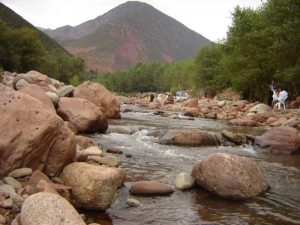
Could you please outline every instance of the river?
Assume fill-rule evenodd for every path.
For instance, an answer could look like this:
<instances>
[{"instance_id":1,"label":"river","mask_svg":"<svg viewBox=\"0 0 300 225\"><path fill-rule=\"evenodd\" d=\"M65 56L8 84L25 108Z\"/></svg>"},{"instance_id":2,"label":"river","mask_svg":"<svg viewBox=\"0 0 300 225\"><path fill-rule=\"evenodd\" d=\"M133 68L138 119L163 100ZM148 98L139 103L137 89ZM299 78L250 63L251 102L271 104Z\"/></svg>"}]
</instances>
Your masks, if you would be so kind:
<instances>
[{"instance_id":1,"label":"river","mask_svg":"<svg viewBox=\"0 0 300 225\"><path fill-rule=\"evenodd\" d=\"M92 213L95 220L103 225L113 224L118 225L140 225L144 224L159 225L175 225L235 224L239 225L254 224L273 224L277 225L290 224L300 224L300 155L273 155L256 152L251 146L233 147L188 147L166 146L156 143L158 139L149 135L153 130L166 129L172 129L195 128L215 132L219 132L225 129L231 131L257 135L261 134L264 130L263 128L247 128L230 126L221 121L199 118L192 120L181 118L180 113L173 112L170 114L176 114L180 117L176 119L154 115L152 110L137 106L123 105L130 112L122 113L122 119L110 122L111 133L105 135L101 134L92 135L94 142L104 147L115 147L133 156L129 159L124 155L115 155L120 163L120 167L127 172L127 178L125 186L121 188L116 202L106 211L105 215L97 213ZM271 187L269 191L255 198L243 201L233 201L221 199L213 196L200 188L195 188L184 192L177 190L169 196L161 197L151 197L133 196L129 195L130 182L142 180L157 180L171 184L177 175L181 172L186 172L190 173L194 164L208 155L217 152L224 152L249 157L256 161L263 171ZM143 206L139 207L129 207L126 203L127 198L134 198L140 201Z\"/></svg>"}]
</instances>

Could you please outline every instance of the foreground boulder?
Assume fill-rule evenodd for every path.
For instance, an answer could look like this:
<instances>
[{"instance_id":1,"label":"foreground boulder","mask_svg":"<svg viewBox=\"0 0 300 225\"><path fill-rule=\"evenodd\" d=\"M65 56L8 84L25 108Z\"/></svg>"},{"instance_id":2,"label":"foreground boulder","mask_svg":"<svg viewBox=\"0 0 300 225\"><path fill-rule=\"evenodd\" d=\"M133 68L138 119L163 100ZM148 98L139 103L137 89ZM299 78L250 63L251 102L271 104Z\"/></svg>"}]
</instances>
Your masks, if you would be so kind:
<instances>
[{"instance_id":1,"label":"foreground boulder","mask_svg":"<svg viewBox=\"0 0 300 225\"><path fill-rule=\"evenodd\" d=\"M222 153L215 153L210 155L206 158L199 162L195 165L192 171L192 176L196 179L196 183L205 189L212 193L225 198L234 199L243 199L253 197L267 190L269 186L264 175L256 163L256 162L248 158L230 154Z\"/></svg>"},{"instance_id":2,"label":"foreground boulder","mask_svg":"<svg viewBox=\"0 0 300 225\"><path fill-rule=\"evenodd\" d=\"M187 129L189 130L170 130L166 133L160 137L158 142L161 144L171 145L186 146L218 146L219 144L218 140L215 134L209 133L203 131L197 130Z\"/></svg>"},{"instance_id":3,"label":"foreground boulder","mask_svg":"<svg viewBox=\"0 0 300 225\"><path fill-rule=\"evenodd\" d=\"M105 87L100 84L87 81L75 88L74 95L74 97L86 99L90 101L96 105L96 106L100 107L104 115L108 118L120 118L120 104L118 98L108 91Z\"/></svg>"},{"instance_id":4,"label":"foreground boulder","mask_svg":"<svg viewBox=\"0 0 300 225\"><path fill-rule=\"evenodd\" d=\"M21 213L21 224L24 225L82 225L86 225L79 214L70 203L59 195L50 193L41 192L36 194L29 196L25 201L22 206Z\"/></svg>"},{"instance_id":5,"label":"foreground boulder","mask_svg":"<svg viewBox=\"0 0 300 225\"><path fill-rule=\"evenodd\" d=\"M114 202L117 196L117 190L123 180L123 175L120 171L120 169L115 168L111 168L102 166L89 164L81 162L76 162L65 167L61 175L62 180L69 186L72 188L72 197L76 206L91 209L106 210Z\"/></svg>"},{"instance_id":6,"label":"foreground boulder","mask_svg":"<svg viewBox=\"0 0 300 225\"><path fill-rule=\"evenodd\" d=\"M269 130L260 136L256 137L255 140L255 145L254 143L255 148L261 148L268 151L281 154L288 154L299 153L300 151L300 133L297 129L285 126L274 128L273 128Z\"/></svg>"},{"instance_id":7,"label":"foreground boulder","mask_svg":"<svg viewBox=\"0 0 300 225\"><path fill-rule=\"evenodd\" d=\"M29 167L33 169L45 170L48 175L52 175L59 174L63 167L73 161L76 153L75 144L75 137L72 131L67 128L64 123L54 112L50 110L40 101L26 94L19 92L0 84L0 113L1 117L0 124L0 177L4 176L15 169L23 167Z\"/></svg>"},{"instance_id":8,"label":"foreground boulder","mask_svg":"<svg viewBox=\"0 0 300 225\"><path fill-rule=\"evenodd\" d=\"M51 99L50 98L45 92L44 90L37 85L33 84L29 84L19 90L20 91L24 93L28 94L33 97L39 100L45 104L49 109L56 113L56 111Z\"/></svg>"},{"instance_id":9,"label":"foreground boulder","mask_svg":"<svg viewBox=\"0 0 300 225\"><path fill-rule=\"evenodd\" d=\"M168 195L174 192L174 191L171 185L162 183L155 181L139 181L137 182L133 182L133 183L129 191L132 195Z\"/></svg>"},{"instance_id":10,"label":"foreground boulder","mask_svg":"<svg viewBox=\"0 0 300 225\"><path fill-rule=\"evenodd\" d=\"M75 126L78 132L104 132L108 129L108 124L107 120L103 115L101 109L91 102L85 99L79 98L75 98L61 97L58 102L57 113L63 120L68 121Z\"/></svg>"}]
</instances>

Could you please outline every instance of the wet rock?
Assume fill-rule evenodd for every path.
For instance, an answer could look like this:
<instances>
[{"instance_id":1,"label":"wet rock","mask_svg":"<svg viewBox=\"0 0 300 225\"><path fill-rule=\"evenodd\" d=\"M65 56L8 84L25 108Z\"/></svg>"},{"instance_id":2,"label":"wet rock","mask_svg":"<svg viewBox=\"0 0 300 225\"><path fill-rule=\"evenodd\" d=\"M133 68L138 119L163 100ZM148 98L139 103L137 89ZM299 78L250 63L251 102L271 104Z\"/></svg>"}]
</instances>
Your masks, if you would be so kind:
<instances>
[{"instance_id":1,"label":"wet rock","mask_svg":"<svg viewBox=\"0 0 300 225\"><path fill-rule=\"evenodd\" d=\"M158 195L168 195L174 192L174 191L171 185L162 183L155 181L139 181L137 182L133 182L131 187L129 190L130 194L135 195L149 195L153 196Z\"/></svg>"},{"instance_id":2,"label":"wet rock","mask_svg":"<svg viewBox=\"0 0 300 225\"><path fill-rule=\"evenodd\" d=\"M228 122L228 124L238 126L248 126L253 127L258 126L258 123L255 121L249 118L240 118L238 119L233 119Z\"/></svg>"},{"instance_id":3,"label":"wet rock","mask_svg":"<svg viewBox=\"0 0 300 225\"><path fill-rule=\"evenodd\" d=\"M189 189L193 187L195 183L195 178L190 175L184 172L183 172L179 174L178 174L175 179L174 184L175 188L180 190L184 190Z\"/></svg>"},{"instance_id":4,"label":"wet rock","mask_svg":"<svg viewBox=\"0 0 300 225\"><path fill-rule=\"evenodd\" d=\"M191 108L187 108L185 114L183 115L193 117L198 117L200 109L199 111L199 108L195 107Z\"/></svg>"},{"instance_id":5,"label":"wet rock","mask_svg":"<svg viewBox=\"0 0 300 225\"><path fill-rule=\"evenodd\" d=\"M13 186L15 189L18 189L22 188L22 184L17 180L11 177L6 177L2 180L4 180L6 184Z\"/></svg>"},{"instance_id":6,"label":"wet rock","mask_svg":"<svg viewBox=\"0 0 300 225\"><path fill-rule=\"evenodd\" d=\"M299 153L300 151L300 133L297 129L285 126L274 128L273 128L267 131L263 134L262 135L255 138L255 142L254 147L257 149L261 149L275 153L280 154L292 154Z\"/></svg>"},{"instance_id":7,"label":"wet rock","mask_svg":"<svg viewBox=\"0 0 300 225\"><path fill-rule=\"evenodd\" d=\"M101 109L91 102L87 100L80 98L73 98L61 97L58 103L57 113L63 120L68 121L74 125L79 132L94 132L98 131L100 132L104 132L108 129L108 124L107 120L102 113Z\"/></svg>"},{"instance_id":8,"label":"wet rock","mask_svg":"<svg viewBox=\"0 0 300 225\"><path fill-rule=\"evenodd\" d=\"M42 192L32 195L26 199L22 207L21 216L21 224L24 225L59 225L86 225L78 213L70 203L66 200L58 195L47 193Z\"/></svg>"},{"instance_id":9,"label":"wet rock","mask_svg":"<svg viewBox=\"0 0 300 225\"><path fill-rule=\"evenodd\" d=\"M117 190L121 182L122 176L120 169L95 165L88 164L86 163L78 162L69 165L65 167L61 175L61 177L66 184L72 188L72 197L74 200L76 206L85 208L90 209L97 209L104 210L108 208L115 200L117 196Z\"/></svg>"},{"instance_id":10,"label":"wet rock","mask_svg":"<svg viewBox=\"0 0 300 225\"><path fill-rule=\"evenodd\" d=\"M131 158L133 156L131 154L125 153L126 158Z\"/></svg>"},{"instance_id":11,"label":"wet rock","mask_svg":"<svg viewBox=\"0 0 300 225\"><path fill-rule=\"evenodd\" d=\"M32 169L30 168L20 168L15 170L14 170L8 174L9 177L18 178L24 177L26 176L30 176L32 173Z\"/></svg>"},{"instance_id":12,"label":"wet rock","mask_svg":"<svg viewBox=\"0 0 300 225\"><path fill-rule=\"evenodd\" d=\"M103 86L101 84L95 83L88 81L87 81L75 88L74 95L74 97L83 98L88 100L95 104L97 106L101 108L104 115L108 118L120 118L120 104L118 98L116 97Z\"/></svg>"},{"instance_id":13,"label":"wet rock","mask_svg":"<svg viewBox=\"0 0 300 225\"><path fill-rule=\"evenodd\" d=\"M118 167L118 163L119 164L116 158L111 156L106 156L102 157L96 156L88 156L88 160L90 160L96 162L101 165L105 165L111 167Z\"/></svg>"},{"instance_id":14,"label":"wet rock","mask_svg":"<svg viewBox=\"0 0 300 225\"><path fill-rule=\"evenodd\" d=\"M125 134L130 135L135 133L139 131L140 130L136 127L130 126L124 126L114 125L110 125L107 131L107 133L112 133Z\"/></svg>"},{"instance_id":15,"label":"wet rock","mask_svg":"<svg viewBox=\"0 0 300 225\"><path fill-rule=\"evenodd\" d=\"M123 154L123 151L113 147L109 147L109 149L108 147L106 151L107 153L116 154Z\"/></svg>"},{"instance_id":16,"label":"wet rock","mask_svg":"<svg viewBox=\"0 0 300 225\"><path fill-rule=\"evenodd\" d=\"M252 197L256 196L270 188L264 175L256 163L256 162L248 158L230 154L222 153L215 153L210 155L201 161L196 164L193 168L192 172L192 176L196 179L196 183L200 186L212 193L224 198L235 199L243 199Z\"/></svg>"},{"instance_id":17,"label":"wet rock","mask_svg":"<svg viewBox=\"0 0 300 225\"><path fill-rule=\"evenodd\" d=\"M142 205L137 199L129 198L126 200L127 205L131 207L141 207Z\"/></svg>"},{"instance_id":18,"label":"wet rock","mask_svg":"<svg viewBox=\"0 0 300 225\"><path fill-rule=\"evenodd\" d=\"M238 133L233 133L225 130L224 129L221 133L223 137L229 141L234 143L238 145L245 144L246 144L247 140L247 138L244 134Z\"/></svg>"},{"instance_id":19,"label":"wet rock","mask_svg":"<svg viewBox=\"0 0 300 225\"><path fill-rule=\"evenodd\" d=\"M163 144L169 145L188 146L218 146L219 144L215 134L209 133L203 131L197 130L187 129L189 130L169 130L167 133L160 137L158 143Z\"/></svg>"}]
</instances>

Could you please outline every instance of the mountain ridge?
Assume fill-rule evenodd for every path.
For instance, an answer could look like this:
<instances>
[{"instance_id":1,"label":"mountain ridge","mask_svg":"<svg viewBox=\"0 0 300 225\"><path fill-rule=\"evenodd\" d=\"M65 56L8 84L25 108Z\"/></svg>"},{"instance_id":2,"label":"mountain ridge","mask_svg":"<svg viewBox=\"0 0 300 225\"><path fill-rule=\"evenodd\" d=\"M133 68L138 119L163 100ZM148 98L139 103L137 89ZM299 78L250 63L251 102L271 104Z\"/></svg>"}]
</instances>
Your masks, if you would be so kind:
<instances>
[{"instance_id":1,"label":"mountain ridge","mask_svg":"<svg viewBox=\"0 0 300 225\"><path fill-rule=\"evenodd\" d=\"M147 63L148 62L158 61L171 62L177 60L189 59L194 57L199 49L204 45L211 44L209 40L184 25L171 17L163 13L146 3L134 1L130 1L120 5L104 14L73 27L68 25L52 30L44 30L47 34L56 40L61 44L71 53L83 58L86 62L87 68L103 72L126 69L135 64L141 62Z\"/></svg>"}]
</instances>

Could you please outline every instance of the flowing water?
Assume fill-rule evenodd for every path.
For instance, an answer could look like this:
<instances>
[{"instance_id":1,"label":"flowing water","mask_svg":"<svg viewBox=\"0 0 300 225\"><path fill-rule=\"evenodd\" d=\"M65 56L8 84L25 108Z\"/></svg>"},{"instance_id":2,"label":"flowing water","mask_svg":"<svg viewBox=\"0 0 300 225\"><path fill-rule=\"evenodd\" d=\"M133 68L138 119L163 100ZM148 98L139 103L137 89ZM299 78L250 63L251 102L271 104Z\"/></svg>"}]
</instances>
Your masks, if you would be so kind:
<instances>
[{"instance_id":1,"label":"flowing water","mask_svg":"<svg viewBox=\"0 0 300 225\"><path fill-rule=\"evenodd\" d=\"M103 225L109 224L120 225L135 225L140 224L169 225L240 224L274 224L278 225L289 224L300 224L300 155L287 156L258 153L251 146L235 147L188 147L166 146L156 143L158 138L148 135L154 130L169 129L196 128L214 132L219 132L224 129L231 131L257 135L264 131L260 128L246 128L230 126L220 121L205 119L188 120L180 116L176 119L154 115L152 111L136 106L125 105L133 111L122 114L122 120L112 121L110 127L111 131L108 135L94 134L93 138L96 143L104 147L115 147L131 154L133 158L127 158L123 155L117 155L121 166L127 173L127 179L125 186L121 188L116 202L107 210L105 215L94 213L96 220ZM211 195L204 190L197 188L184 192L177 190L169 196L161 197L151 197L133 196L129 195L130 182L141 180L157 180L171 184L179 172L186 172L190 173L194 164L208 155L216 152L226 152L248 157L254 159L262 169L271 187L269 191L252 199L244 201L233 201L221 199ZM130 208L126 203L127 198L134 198L140 201L143 206Z\"/></svg>"}]
</instances>

